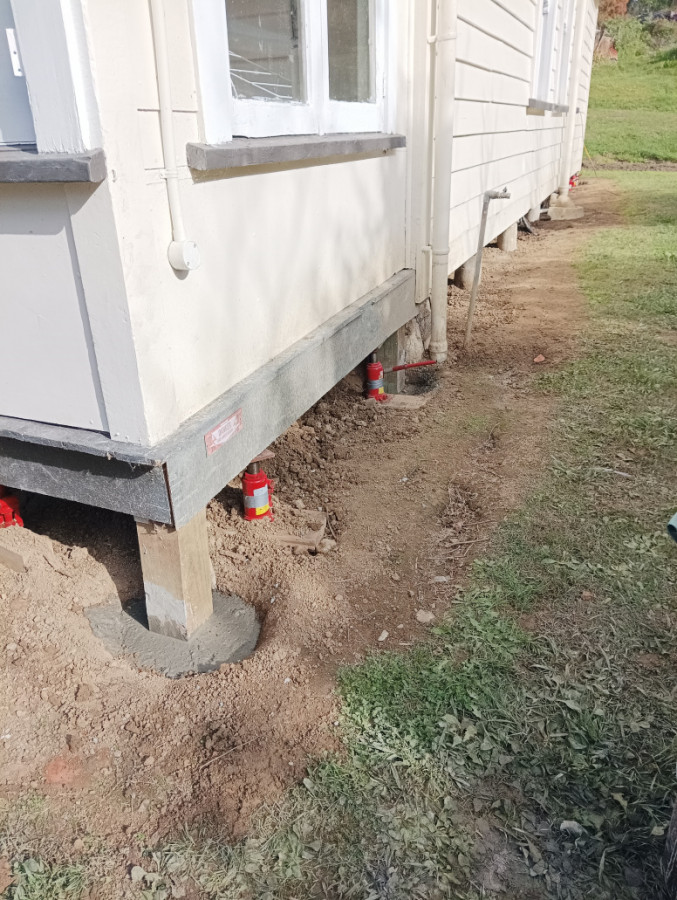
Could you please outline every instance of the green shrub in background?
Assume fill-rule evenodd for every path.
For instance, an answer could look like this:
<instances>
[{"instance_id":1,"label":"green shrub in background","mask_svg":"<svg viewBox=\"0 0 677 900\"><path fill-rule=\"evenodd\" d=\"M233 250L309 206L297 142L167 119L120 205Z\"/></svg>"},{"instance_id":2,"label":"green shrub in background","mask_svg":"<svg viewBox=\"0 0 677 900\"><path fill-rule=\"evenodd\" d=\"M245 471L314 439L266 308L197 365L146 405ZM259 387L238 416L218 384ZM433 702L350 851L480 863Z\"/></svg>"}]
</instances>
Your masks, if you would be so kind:
<instances>
[{"instance_id":1,"label":"green shrub in background","mask_svg":"<svg viewBox=\"0 0 677 900\"><path fill-rule=\"evenodd\" d=\"M677 43L677 21L673 21L662 19L659 19L646 23L643 27L648 42L653 49L658 50L663 50L667 48L674 48Z\"/></svg>"},{"instance_id":2,"label":"green shrub in background","mask_svg":"<svg viewBox=\"0 0 677 900\"><path fill-rule=\"evenodd\" d=\"M649 35L645 27L638 19L626 16L609 19L604 27L614 40L619 56L619 63L623 64L636 58L644 56L649 52Z\"/></svg>"}]
</instances>

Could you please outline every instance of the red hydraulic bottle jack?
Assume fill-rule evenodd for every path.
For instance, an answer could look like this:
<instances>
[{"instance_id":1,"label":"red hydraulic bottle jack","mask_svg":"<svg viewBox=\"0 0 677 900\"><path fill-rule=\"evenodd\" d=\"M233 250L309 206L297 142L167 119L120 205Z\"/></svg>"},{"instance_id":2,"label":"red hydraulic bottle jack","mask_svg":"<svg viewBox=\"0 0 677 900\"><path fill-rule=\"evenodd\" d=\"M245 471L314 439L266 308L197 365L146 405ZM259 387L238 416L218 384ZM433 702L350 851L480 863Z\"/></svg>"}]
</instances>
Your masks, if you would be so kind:
<instances>
[{"instance_id":1,"label":"red hydraulic bottle jack","mask_svg":"<svg viewBox=\"0 0 677 900\"><path fill-rule=\"evenodd\" d=\"M246 521L256 521L266 517L273 519L271 504L271 496L274 489L274 485L261 468L261 462L265 459L273 458L273 451L266 450L258 456L250 463L245 472L242 481L244 508L244 517Z\"/></svg>"},{"instance_id":2,"label":"red hydraulic bottle jack","mask_svg":"<svg viewBox=\"0 0 677 900\"><path fill-rule=\"evenodd\" d=\"M17 497L10 494L7 488L0 486L0 529L12 526L16 526L23 527L23 521L19 513L19 502Z\"/></svg>"},{"instance_id":3,"label":"red hydraulic bottle jack","mask_svg":"<svg viewBox=\"0 0 677 900\"><path fill-rule=\"evenodd\" d=\"M385 393L383 382L383 375L407 369L433 365L437 364L435 360L429 360L395 366L384 369L383 365L376 358L376 352L371 354L370 360L367 364L367 377L366 394L367 398L372 398L380 402L387 402L389 395Z\"/></svg>"}]
</instances>

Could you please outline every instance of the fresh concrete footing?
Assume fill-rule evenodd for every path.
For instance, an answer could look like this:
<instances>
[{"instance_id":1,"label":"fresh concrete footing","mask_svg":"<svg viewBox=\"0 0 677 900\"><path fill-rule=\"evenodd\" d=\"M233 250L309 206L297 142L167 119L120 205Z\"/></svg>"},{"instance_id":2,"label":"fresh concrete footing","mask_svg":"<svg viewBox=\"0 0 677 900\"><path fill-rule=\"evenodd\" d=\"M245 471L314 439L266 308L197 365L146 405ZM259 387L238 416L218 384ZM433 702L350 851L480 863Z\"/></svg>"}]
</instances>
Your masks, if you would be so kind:
<instances>
[{"instance_id":1,"label":"fresh concrete footing","mask_svg":"<svg viewBox=\"0 0 677 900\"><path fill-rule=\"evenodd\" d=\"M518 224L515 222L504 231L498 235L497 242L499 250L506 252L513 252L517 250L518 234Z\"/></svg>"},{"instance_id":2,"label":"fresh concrete footing","mask_svg":"<svg viewBox=\"0 0 677 900\"><path fill-rule=\"evenodd\" d=\"M254 609L236 596L225 596L215 591L213 599L214 611L210 618L186 640L180 640L150 631L147 626L143 601L138 601L125 611L119 604L86 609L86 613L95 636L101 639L107 650L114 656L128 658L141 668L151 670L174 679L184 675L211 672L226 664L239 662L251 655L256 647L260 629Z\"/></svg>"},{"instance_id":3,"label":"fresh concrete footing","mask_svg":"<svg viewBox=\"0 0 677 900\"><path fill-rule=\"evenodd\" d=\"M554 221L563 220L572 220L582 218L584 215L584 209L571 204L570 206L550 206L548 212L550 219Z\"/></svg>"},{"instance_id":4,"label":"fresh concrete footing","mask_svg":"<svg viewBox=\"0 0 677 900\"><path fill-rule=\"evenodd\" d=\"M551 195L548 213L551 219L555 221L560 220L571 220L580 218L584 216L584 209L575 206L568 193L566 194L555 194Z\"/></svg>"}]
</instances>

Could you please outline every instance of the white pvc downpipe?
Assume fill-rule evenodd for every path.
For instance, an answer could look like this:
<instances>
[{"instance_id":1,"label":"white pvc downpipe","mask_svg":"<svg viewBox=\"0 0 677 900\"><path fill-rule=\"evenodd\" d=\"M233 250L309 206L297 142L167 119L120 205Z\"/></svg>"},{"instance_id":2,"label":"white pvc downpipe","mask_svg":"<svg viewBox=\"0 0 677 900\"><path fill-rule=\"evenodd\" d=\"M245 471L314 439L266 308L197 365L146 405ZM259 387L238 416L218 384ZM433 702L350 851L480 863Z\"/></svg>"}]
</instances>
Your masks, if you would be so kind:
<instances>
[{"instance_id":1,"label":"white pvc downpipe","mask_svg":"<svg viewBox=\"0 0 677 900\"><path fill-rule=\"evenodd\" d=\"M187 271L197 268L200 264L199 250L196 243L186 239L178 181L178 171L176 163L176 149L173 120L173 110L171 96L169 59L163 0L150 0L151 22L152 26L159 105L160 127L167 195L172 227L172 240L168 248L168 258L171 266L178 271Z\"/></svg>"},{"instance_id":2,"label":"white pvc downpipe","mask_svg":"<svg viewBox=\"0 0 677 900\"><path fill-rule=\"evenodd\" d=\"M450 229L453 130L455 84L457 9L457 0L441 0L437 8L435 34L428 39L434 50L434 90L435 94L433 127L434 157L433 177L434 183L431 244L432 248L431 305L432 319L432 331L430 347L431 356L439 362L446 360L448 351L447 338L447 306Z\"/></svg>"},{"instance_id":3,"label":"white pvc downpipe","mask_svg":"<svg viewBox=\"0 0 677 900\"><path fill-rule=\"evenodd\" d=\"M564 151L562 159L559 184L559 192L562 197L568 198L569 188L569 179L572 174L573 150L575 137L576 113L579 96L579 74L581 65L583 42L585 27L585 20L589 0L577 0L574 39L569 84L568 105L563 146Z\"/></svg>"}]
</instances>

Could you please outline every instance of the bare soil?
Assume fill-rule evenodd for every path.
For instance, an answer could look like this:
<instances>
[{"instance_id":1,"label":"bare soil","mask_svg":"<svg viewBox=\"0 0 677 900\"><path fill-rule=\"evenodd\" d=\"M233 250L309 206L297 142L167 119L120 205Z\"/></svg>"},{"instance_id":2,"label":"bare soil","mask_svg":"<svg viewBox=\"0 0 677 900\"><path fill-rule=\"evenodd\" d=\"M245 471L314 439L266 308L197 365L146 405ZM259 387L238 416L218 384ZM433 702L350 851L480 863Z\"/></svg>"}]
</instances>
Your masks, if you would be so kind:
<instances>
[{"instance_id":1,"label":"bare soil","mask_svg":"<svg viewBox=\"0 0 677 900\"><path fill-rule=\"evenodd\" d=\"M445 610L450 583L461 586L468 563L491 544L493 529L533 485L547 449L550 400L532 389L534 374L561 364L573 354L584 314L571 267L588 232L610 222L609 182L591 182L577 189L587 217L574 223L540 223L536 236L521 235L514 255L488 247L472 345L467 353L460 348L469 294L453 287L449 299L450 358L435 376L424 407L407 413L363 401L360 374L350 375L277 441L268 471L276 481L274 522L246 524L240 514L241 495L234 482L209 505L210 542L218 589L253 604L263 624L259 648L251 659L211 674L170 680L110 656L91 632L83 609L119 597L124 603L143 594L134 524L124 516L53 500L29 497L23 507L26 527L50 538L55 556L36 554L26 575L0 567L0 773L0 810L15 828L17 849L30 839L76 859L83 842L105 846L122 874L136 854L134 837L141 832L152 845L187 823L204 822L226 840L242 836L254 811L303 776L308 759L337 747L335 676L338 668L374 652L410 647ZM334 549L313 555L275 544L274 535L297 528L299 505L327 512ZM37 826L27 811L36 796L45 812Z\"/></svg>"}]
</instances>

